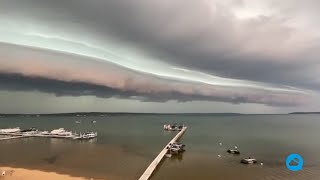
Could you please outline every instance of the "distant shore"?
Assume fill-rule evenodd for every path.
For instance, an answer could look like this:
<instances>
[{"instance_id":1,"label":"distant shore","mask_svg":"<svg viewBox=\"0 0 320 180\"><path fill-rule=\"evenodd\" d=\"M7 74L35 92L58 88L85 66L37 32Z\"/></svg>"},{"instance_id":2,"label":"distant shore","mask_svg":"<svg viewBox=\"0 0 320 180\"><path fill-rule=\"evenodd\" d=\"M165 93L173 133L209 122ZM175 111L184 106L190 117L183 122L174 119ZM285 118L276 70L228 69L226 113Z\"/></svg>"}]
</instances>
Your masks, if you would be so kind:
<instances>
[{"instance_id":1,"label":"distant shore","mask_svg":"<svg viewBox=\"0 0 320 180\"><path fill-rule=\"evenodd\" d=\"M189 116L196 115L194 116L203 115L209 115L228 116L249 115L278 115L299 114L320 114L320 112L311 112L305 111L307 112L299 112L279 113L231 113L233 112L227 113L229 112L223 113L191 113L193 112L187 113L156 113L152 112L148 113L128 112L81 112L51 113L18 113L20 114L12 113L0 113L0 117L18 117L16 116L23 117L29 117L50 116L74 116L78 117L91 116L106 116L127 115L191 115Z\"/></svg>"}]
</instances>

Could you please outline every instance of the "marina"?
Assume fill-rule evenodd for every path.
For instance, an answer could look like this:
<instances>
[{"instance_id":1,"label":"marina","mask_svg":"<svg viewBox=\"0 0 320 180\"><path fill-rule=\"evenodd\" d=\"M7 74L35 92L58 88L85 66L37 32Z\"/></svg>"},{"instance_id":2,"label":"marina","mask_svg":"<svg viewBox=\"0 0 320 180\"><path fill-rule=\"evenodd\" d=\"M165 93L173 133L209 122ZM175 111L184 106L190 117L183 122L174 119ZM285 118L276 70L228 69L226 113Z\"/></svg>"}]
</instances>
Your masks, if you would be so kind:
<instances>
[{"instance_id":1,"label":"marina","mask_svg":"<svg viewBox=\"0 0 320 180\"><path fill-rule=\"evenodd\" d=\"M0 138L0 140L5 140L22 138L31 137L36 137L55 138L61 138L79 140L84 140L96 138L98 134L97 135L97 132L88 131L90 132L81 133L81 132L78 134L71 131L67 131L63 128L55 129L49 132L50 131L40 131L37 129L33 127L28 129L23 130L18 127L14 128L0 129L0 135L4 136L6 137Z\"/></svg>"}]
</instances>

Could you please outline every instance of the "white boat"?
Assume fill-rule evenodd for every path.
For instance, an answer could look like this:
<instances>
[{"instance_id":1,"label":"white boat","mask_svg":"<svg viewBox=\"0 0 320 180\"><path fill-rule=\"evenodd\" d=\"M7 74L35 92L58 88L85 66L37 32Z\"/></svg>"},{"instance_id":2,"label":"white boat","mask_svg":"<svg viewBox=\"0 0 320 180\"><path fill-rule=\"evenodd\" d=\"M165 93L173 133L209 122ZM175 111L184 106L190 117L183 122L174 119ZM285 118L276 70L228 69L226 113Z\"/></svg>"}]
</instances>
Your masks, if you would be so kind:
<instances>
[{"instance_id":1,"label":"white boat","mask_svg":"<svg viewBox=\"0 0 320 180\"><path fill-rule=\"evenodd\" d=\"M43 131L38 134L45 135L50 135L52 134L48 131Z\"/></svg>"},{"instance_id":2,"label":"white boat","mask_svg":"<svg viewBox=\"0 0 320 180\"><path fill-rule=\"evenodd\" d=\"M66 136L72 136L72 132L71 131L67 131L63 128L59 128L59 129L52 130L50 133L51 135Z\"/></svg>"},{"instance_id":3,"label":"white boat","mask_svg":"<svg viewBox=\"0 0 320 180\"><path fill-rule=\"evenodd\" d=\"M231 154L240 154L240 151L239 150L229 149L226 151Z\"/></svg>"},{"instance_id":4,"label":"white boat","mask_svg":"<svg viewBox=\"0 0 320 180\"><path fill-rule=\"evenodd\" d=\"M167 148L170 154L177 154L181 151L180 148L169 146Z\"/></svg>"},{"instance_id":5,"label":"white boat","mask_svg":"<svg viewBox=\"0 0 320 180\"><path fill-rule=\"evenodd\" d=\"M97 132L93 133L95 132L87 132L83 134L82 133L82 138L85 139L91 139L97 137Z\"/></svg>"},{"instance_id":6,"label":"white boat","mask_svg":"<svg viewBox=\"0 0 320 180\"><path fill-rule=\"evenodd\" d=\"M169 146L167 148L170 154L178 154L179 152L183 152L185 151L184 146L185 148L185 145L181 143L173 142L175 143L169 144Z\"/></svg>"},{"instance_id":7,"label":"white boat","mask_svg":"<svg viewBox=\"0 0 320 180\"><path fill-rule=\"evenodd\" d=\"M23 134L28 135L33 135L38 133L38 129L35 128L35 127L31 127L33 128L26 129L19 131Z\"/></svg>"},{"instance_id":8,"label":"white boat","mask_svg":"<svg viewBox=\"0 0 320 180\"><path fill-rule=\"evenodd\" d=\"M84 139L92 139L97 137L97 132L90 132L92 131L84 133L82 134L81 132L79 136L74 137L74 139L81 139L79 140Z\"/></svg>"},{"instance_id":9,"label":"white boat","mask_svg":"<svg viewBox=\"0 0 320 180\"><path fill-rule=\"evenodd\" d=\"M180 131L184 128L182 127L186 127L183 125L178 125L174 124L174 125L169 124L165 124L164 126L164 130L171 131Z\"/></svg>"},{"instance_id":10,"label":"white boat","mask_svg":"<svg viewBox=\"0 0 320 180\"><path fill-rule=\"evenodd\" d=\"M4 129L0 129L0 133L16 133L21 132L21 131L20 127L15 127L17 128L10 128Z\"/></svg>"},{"instance_id":11,"label":"white boat","mask_svg":"<svg viewBox=\"0 0 320 180\"><path fill-rule=\"evenodd\" d=\"M184 150L185 144L179 143L180 142L175 142L171 144L170 143L171 147L174 147L179 148L183 150Z\"/></svg>"},{"instance_id":12,"label":"white boat","mask_svg":"<svg viewBox=\"0 0 320 180\"><path fill-rule=\"evenodd\" d=\"M241 160L241 163L246 164L253 164L257 163L257 160L253 158L249 158L251 157L244 159Z\"/></svg>"}]
</instances>

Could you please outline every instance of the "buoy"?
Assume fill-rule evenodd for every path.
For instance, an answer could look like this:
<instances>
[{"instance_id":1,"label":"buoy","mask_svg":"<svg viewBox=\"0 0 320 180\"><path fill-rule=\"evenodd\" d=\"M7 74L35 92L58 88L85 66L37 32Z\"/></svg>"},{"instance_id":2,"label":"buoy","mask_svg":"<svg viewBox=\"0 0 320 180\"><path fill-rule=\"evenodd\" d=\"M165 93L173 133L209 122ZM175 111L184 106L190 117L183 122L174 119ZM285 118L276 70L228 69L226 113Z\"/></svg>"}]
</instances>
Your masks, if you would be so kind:
<instances>
[{"instance_id":1,"label":"buoy","mask_svg":"<svg viewBox=\"0 0 320 180\"><path fill-rule=\"evenodd\" d=\"M239 147L235 146L235 150L236 149Z\"/></svg>"},{"instance_id":2,"label":"buoy","mask_svg":"<svg viewBox=\"0 0 320 180\"><path fill-rule=\"evenodd\" d=\"M221 156L222 155L218 155L219 159Z\"/></svg>"},{"instance_id":3,"label":"buoy","mask_svg":"<svg viewBox=\"0 0 320 180\"><path fill-rule=\"evenodd\" d=\"M263 166L263 163L261 163L261 166Z\"/></svg>"},{"instance_id":4,"label":"buoy","mask_svg":"<svg viewBox=\"0 0 320 180\"><path fill-rule=\"evenodd\" d=\"M219 143L221 147L222 145L221 141L220 143Z\"/></svg>"}]
</instances>

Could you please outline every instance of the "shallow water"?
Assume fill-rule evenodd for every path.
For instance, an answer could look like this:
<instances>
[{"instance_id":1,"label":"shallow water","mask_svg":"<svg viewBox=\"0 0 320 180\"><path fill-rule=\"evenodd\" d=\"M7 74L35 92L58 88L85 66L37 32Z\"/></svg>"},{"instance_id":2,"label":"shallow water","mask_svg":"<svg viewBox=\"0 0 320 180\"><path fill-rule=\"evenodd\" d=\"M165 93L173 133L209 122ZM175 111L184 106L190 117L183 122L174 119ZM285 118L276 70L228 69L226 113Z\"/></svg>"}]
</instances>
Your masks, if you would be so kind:
<instances>
[{"instance_id":1,"label":"shallow water","mask_svg":"<svg viewBox=\"0 0 320 180\"><path fill-rule=\"evenodd\" d=\"M176 132L164 132L162 128L164 123L174 122L187 124L189 128L181 141L187 145L187 150L180 158L166 158L151 179L175 179L179 180L208 179L255 179L267 180L276 179L320 179L320 157L318 153L320 149L319 115L141 115L123 114L121 115L94 116L82 117L61 116L20 117L0 118L0 128L15 127L28 128L34 126L42 130L50 130L62 127L69 130L78 131L91 130L98 131L98 139L91 141L79 141L63 139L30 138L0 141L0 161L1 165L52 171L85 177L123 179L138 179L148 165L170 139L174 136ZM303 156L305 163L303 170L295 173L288 171L285 166L285 157L292 153L297 153ZM243 165L239 163L241 158L249 156L256 158L265 165ZM226 150L235 146L242 152L240 156L228 155ZM82 124L76 124L75 120L82 120ZM96 120L97 124L92 124L91 120Z\"/></svg>"}]
</instances>

